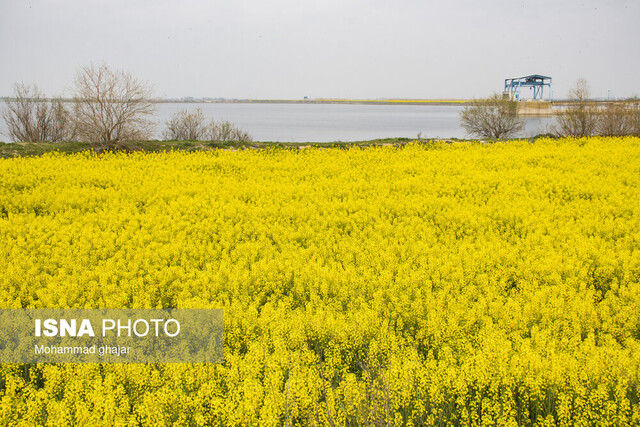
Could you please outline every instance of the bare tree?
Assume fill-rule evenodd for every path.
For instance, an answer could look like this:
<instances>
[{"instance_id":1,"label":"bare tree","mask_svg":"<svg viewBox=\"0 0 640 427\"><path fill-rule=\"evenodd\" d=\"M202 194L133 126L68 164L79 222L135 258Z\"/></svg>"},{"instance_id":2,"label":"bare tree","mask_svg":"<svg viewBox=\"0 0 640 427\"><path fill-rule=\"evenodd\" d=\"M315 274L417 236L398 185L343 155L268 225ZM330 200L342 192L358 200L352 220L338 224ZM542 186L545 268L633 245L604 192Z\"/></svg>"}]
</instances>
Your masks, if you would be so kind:
<instances>
[{"instance_id":1,"label":"bare tree","mask_svg":"<svg viewBox=\"0 0 640 427\"><path fill-rule=\"evenodd\" d=\"M637 101L635 102L629 102L629 110L630 112L628 118L629 121L630 135L636 136L640 137L640 105Z\"/></svg>"},{"instance_id":2,"label":"bare tree","mask_svg":"<svg viewBox=\"0 0 640 427\"><path fill-rule=\"evenodd\" d=\"M556 116L555 124L552 127L552 132L560 136L577 136L581 137L586 136L593 135L596 131L598 119L598 113L593 106L588 105L588 101L590 94L589 85L585 79L579 77L574 86L569 92L569 99L573 102L570 106Z\"/></svg>"},{"instance_id":3,"label":"bare tree","mask_svg":"<svg viewBox=\"0 0 640 427\"><path fill-rule=\"evenodd\" d=\"M597 119L596 129L599 135L610 136L618 136L633 135L636 128L637 117L640 110L634 108L633 104L626 102L625 103L617 102L608 105L604 111L600 112Z\"/></svg>"},{"instance_id":4,"label":"bare tree","mask_svg":"<svg viewBox=\"0 0 640 427\"><path fill-rule=\"evenodd\" d=\"M239 142L248 142L252 141L250 134L236 127L231 123L227 121L216 122L212 120L209 126L210 133L208 138L213 141L228 142L232 141Z\"/></svg>"},{"instance_id":5,"label":"bare tree","mask_svg":"<svg viewBox=\"0 0 640 427\"><path fill-rule=\"evenodd\" d=\"M568 91L569 99L575 101L584 102L588 100L590 96L590 87L586 79L582 78L578 78L575 83L573 87Z\"/></svg>"},{"instance_id":6,"label":"bare tree","mask_svg":"<svg viewBox=\"0 0 640 427\"><path fill-rule=\"evenodd\" d=\"M247 142L252 140L250 135L246 132L236 127L231 123L227 121L216 122L213 118L206 124L205 117L200 108L197 108L194 112L190 113L186 110L177 111L166 123L166 127L163 135L165 140L205 140L221 142Z\"/></svg>"},{"instance_id":7,"label":"bare tree","mask_svg":"<svg viewBox=\"0 0 640 427\"><path fill-rule=\"evenodd\" d=\"M179 141L188 140L204 140L208 135L208 127L201 109L197 108L194 112L190 113L186 109L176 112L166 123L166 127L163 135L165 140L175 140Z\"/></svg>"},{"instance_id":8,"label":"bare tree","mask_svg":"<svg viewBox=\"0 0 640 427\"><path fill-rule=\"evenodd\" d=\"M97 143L106 148L119 147L123 142L146 140L153 136L154 124L150 119L155 111L155 105L151 102L152 90L148 84L123 71L114 71L104 64L100 66L89 65L81 68L77 74L74 84L74 99L75 103L74 118L78 136L82 140Z\"/></svg>"},{"instance_id":9,"label":"bare tree","mask_svg":"<svg viewBox=\"0 0 640 427\"><path fill-rule=\"evenodd\" d=\"M504 97L499 94L495 93L489 98L475 101L466 105L460 113L460 118L461 124L468 134L475 136L487 138L503 138L512 136L516 133L525 129L525 121L517 116L517 101L512 100Z\"/></svg>"},{"instance_id":10,"label":"bare tree","mask_svg":"<svg viewBox=\"0 0 640 427\"><path fill-rule=\"evenodd\" d=\"M22 84L14 84L14 97L8 100L2 112L2 116L7 125L9 136L13 141L32 142L72 140L74 136L74 132L68 110L60 99L51 100L47 99L42 91L35 85L29 86Z\"/></svg>"}]
</instances>

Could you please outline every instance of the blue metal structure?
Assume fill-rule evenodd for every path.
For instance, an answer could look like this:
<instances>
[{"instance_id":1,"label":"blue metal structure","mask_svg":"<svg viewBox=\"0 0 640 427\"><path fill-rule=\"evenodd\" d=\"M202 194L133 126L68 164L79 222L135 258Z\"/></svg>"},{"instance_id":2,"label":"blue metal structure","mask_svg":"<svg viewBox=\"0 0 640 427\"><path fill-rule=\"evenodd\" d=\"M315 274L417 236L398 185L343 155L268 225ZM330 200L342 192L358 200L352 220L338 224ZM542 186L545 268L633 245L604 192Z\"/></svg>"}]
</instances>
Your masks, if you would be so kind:
<instances>
[{"instance_id":1,"label":"blue metal structure","mask_svg":"<svg viewBox=\"0 0 640 427\"><path fill-rule=\"evenodd\" d=\"M548 100L551 101L551 77L539 75L535 74L536 75L531 75L517 78L505 79L505 83L504 92L509 94L510 98L519 101L520 99L520 87L528 87L533 89L533 99L543 99L543 90L546 85L549 88L548 93Z\"/></svg>"}]
</instances>

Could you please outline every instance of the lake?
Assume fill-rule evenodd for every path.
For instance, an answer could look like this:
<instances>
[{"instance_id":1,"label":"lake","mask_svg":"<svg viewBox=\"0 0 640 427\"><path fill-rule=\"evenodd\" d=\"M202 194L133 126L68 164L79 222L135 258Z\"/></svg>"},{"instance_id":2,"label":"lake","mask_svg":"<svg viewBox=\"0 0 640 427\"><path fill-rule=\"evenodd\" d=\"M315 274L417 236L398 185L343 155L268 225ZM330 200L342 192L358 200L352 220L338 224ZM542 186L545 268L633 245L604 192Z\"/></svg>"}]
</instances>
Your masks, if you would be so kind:
<instances>
[{"instance_id":1,"label":"lake","mask_svg":"<svg viewBox=\"0 0 640 427\"><path fill-rule=\"evenodd\" d=\"M200 107L207 118L229 121L238 127L250 133L255 141L291 142L316 142L355 141L399 137L415 138L420 132L423 138L462 138L469 137L459 125L459 114L463 107L459 105L391 105L347 104L221 103L158 103L156 113L156 138L161 139L165 121L182 108L192 111ZM530 137L545 132L545 126L551 121L550 117L526 118L526 129L519 137ZM0 140L8 141L5 122L0 119Z\"/></svg>"}]
</instances>

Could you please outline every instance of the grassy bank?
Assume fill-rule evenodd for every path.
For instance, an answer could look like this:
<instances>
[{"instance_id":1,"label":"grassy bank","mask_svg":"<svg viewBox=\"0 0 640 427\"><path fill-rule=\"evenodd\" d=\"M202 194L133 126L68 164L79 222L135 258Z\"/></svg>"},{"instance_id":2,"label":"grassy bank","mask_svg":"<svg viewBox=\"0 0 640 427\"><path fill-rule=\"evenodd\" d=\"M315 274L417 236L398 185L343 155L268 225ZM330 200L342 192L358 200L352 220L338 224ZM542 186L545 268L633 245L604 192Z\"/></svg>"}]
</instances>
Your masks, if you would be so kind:
<instances>
[{"instance_id":1,"label":"grassy bank","mask_svg":"<svg viewBox=\"0 0 640 427\"><path fill-rule=\"evenodd\" d=\"M122 145L122 149L130 151L164 152L169 151L207 151L217 149L258 149L271 147L288 148L301 148L309 146L336 147L364 146L385 145L399 145L413 140L409 138L388 138L365 141L320 143L306 142L301 143L287 142L225 142L203 141L153 141L131 142ZM22 156L38 156L48 152L56 151L69 154L96 149L96 145L88 142L66 142L52 143L48 142L32 143L27 142L13 143L0 142L0 158L6 158Z\"/></svg>"}]
</instances>

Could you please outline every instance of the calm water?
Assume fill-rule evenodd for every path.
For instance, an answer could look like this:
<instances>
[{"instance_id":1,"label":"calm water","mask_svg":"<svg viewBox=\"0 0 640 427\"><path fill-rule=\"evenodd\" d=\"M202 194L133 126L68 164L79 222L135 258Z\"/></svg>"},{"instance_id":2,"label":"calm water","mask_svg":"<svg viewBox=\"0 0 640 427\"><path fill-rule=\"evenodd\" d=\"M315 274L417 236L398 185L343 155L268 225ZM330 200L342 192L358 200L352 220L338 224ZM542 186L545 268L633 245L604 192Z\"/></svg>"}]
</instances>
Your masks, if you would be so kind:
<instances>
[{"instance_id":1,"label":"calm water","mask_svg":"<svg viewBox=\"0 0 640 427\"><path fill-rule=\"evenodd\" d=\"M419 133L426 138L461 138L468 137L458 123L461 106L411 105L369 105L347 104L266 104L218 103L214 104L202 103L157 103L156 117L157 127L156 138L161 139L165 121L173 114L182 109L193 110L201 108L205 116L220 120L227 120L251 134L255 141L310 142L358 141L382 138L403 137L415 138ZM550 118L527 118L527 129L519 136L527 137L542 133ZM0 140L8 141L5 123L0 119Z\"/></svg>"}]
</instances>

